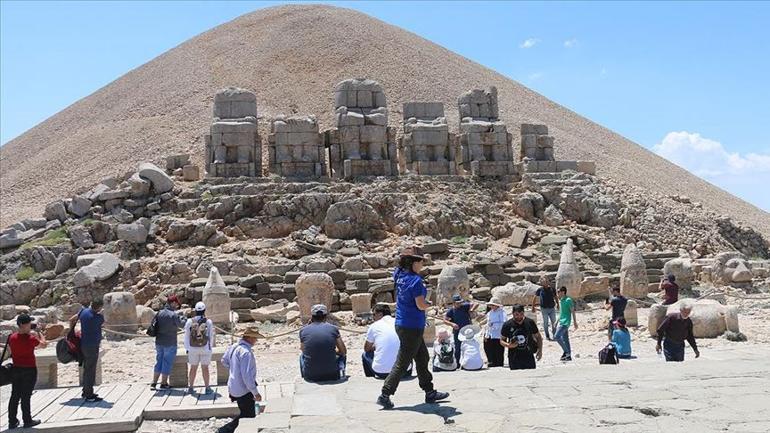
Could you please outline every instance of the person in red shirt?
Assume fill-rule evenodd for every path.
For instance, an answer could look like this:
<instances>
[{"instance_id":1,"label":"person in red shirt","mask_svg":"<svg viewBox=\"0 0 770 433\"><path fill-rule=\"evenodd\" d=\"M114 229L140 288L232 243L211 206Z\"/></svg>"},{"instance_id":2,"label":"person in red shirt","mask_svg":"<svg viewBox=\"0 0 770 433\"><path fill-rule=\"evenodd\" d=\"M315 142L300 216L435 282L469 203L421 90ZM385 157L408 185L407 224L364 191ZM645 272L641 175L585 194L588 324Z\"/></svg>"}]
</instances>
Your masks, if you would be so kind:
<instances>
[{"instance_id":1,"label":"person in red shirt","mask_svg":"<svg viewBox=\"0 0 770 433\"><path fill-rule=\"evenodd\" d=\"M7 343L11 352L12 364L12 390L8 408L9 428L13 429L19 426L19 421L17 417L19 403L21 403L23 423L25 428L40 424L40 420L32 420L30 403L31 397L37 378L37 369L34 351L37 347L43 348L47 346L45 338L36 330L31 317L26 314L20 314L17 319L18 331L9 336Z\"/></svg>"}]
</instances>

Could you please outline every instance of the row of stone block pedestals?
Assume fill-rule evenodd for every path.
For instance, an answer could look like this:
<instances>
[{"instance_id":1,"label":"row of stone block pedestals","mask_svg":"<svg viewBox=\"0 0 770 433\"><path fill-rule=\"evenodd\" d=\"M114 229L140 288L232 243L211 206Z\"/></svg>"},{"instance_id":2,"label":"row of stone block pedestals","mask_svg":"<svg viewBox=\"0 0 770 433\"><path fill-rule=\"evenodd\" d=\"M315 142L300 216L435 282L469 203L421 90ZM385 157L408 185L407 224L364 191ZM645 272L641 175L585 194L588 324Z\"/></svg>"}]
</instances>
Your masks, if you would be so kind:
<instances>
[{"instance_id":1,"label":"row of stone block pedestals","mask_svg":"<svg viewBox=\"0 0 770 433\"><path fill-rule=\"evenodd\" d=\"M402 135L397 137L396 129L388 126L385 94L380 84L369 79L351 79L340 82L334 89L335 113L335 127L322 132L314 116L279 116L271 120L268 138L268 172L287 178L312 178L327 177L345 179L371 176L422 175L469 175L481 177L514 176L529 172L553 172L572 170L595 174L595 164L585 161L554 161L553 142L546 125L522 124L520 152L515 156L512 141L512 135L498 116L497 90L493 87L486 91L477 89L465 93L458 98L460 121L458 134L450 133L444 114L444 105L439 102L410 102L403 105ZM256 96L247 90L229 87L217 93L214 102L214 120L205 138L206 154L206 171L210 177L260 176L262 172L262 141L258 133Z\"/></svg>"}]
</instances>

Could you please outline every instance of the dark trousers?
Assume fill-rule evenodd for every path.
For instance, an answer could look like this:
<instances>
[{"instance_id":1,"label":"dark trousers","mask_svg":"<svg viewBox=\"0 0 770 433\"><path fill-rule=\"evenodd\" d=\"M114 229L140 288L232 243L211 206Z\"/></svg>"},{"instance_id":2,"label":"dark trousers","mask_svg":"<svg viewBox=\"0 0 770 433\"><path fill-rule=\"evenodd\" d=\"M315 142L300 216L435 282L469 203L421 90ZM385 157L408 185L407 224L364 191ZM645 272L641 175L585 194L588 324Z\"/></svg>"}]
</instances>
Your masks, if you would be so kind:
<instances>
[{"instance_id":1,"label":"dark trousers","mask_svg":"<svg viewBox=\"0 0 770 433\"><path fill-rule=\"evenodd\" d=\"M396 327L396 332L400 341L400 346L397 359L389 374L386 378L382 390L382 394L389 396L395 393L401 380L411 364L414 360L420 388L427 393L434 390L432 380L433 378L429 368L430 357L426 346L423 339L424 328L419 329Z\"/></svg>"},{"instance_id":2,"label":"dark trousers","mask_svg":"<svg viewBox=\"0 0 770 433\"><path fill-rule=\"evenodd\" d=\"M366 377L374 377L378 379L385 379L388 375L388 373L379 373L373 370L372 366L374 359L374 351L370 352L363 352L362 357L362 365ZM412 373L411 363L403 378L411 377Z\"/></svg>"},{"instance_id":3,"label":"dark trousers","mask_svg":"<svg viewBox=\"0 0 770 433\"><path fill-rule=\"evenodd\" d=\"M684 359L685 346L684 342L679 343L672 341L668 339L663 339L663 350L666 362L667 361L681 362L685 360Z\"/></svg>"},{"instance_id":4,"label":"dark trousers","mask_svg":"<svg viewBox=\"0 0 770 433\"><path fill-rule=\"evenodd\" d=\"M511 370L522 369L536 369L536 363L534 354L530 350L514 349L509 349L508 354L509 367Z\"/></svg>"},{"instance_id":5,"label":"dark trousers","mask_svg":"<svg viewBox=\"0 0 770 433\"><path fill-rule=\"evenodd\" d=\"M504 352L505 348L500 344L500 339L495 339L489 338L484 340L484 349L488 362L488 367L502 367L504 364Z\"/></svg>"},{"instance_id":6,"label":"dark trousers","mask_svg":"<svg viewBox=\"0 0 770 433\"><path fill-rule=\"evenodd\" d=\"M305 359L303 354L300 354L299 359L301 377L307 381L312 382L333 381L345 378L346 364L346 355L336 355L336 369L334 373L327 376L319 377L310 377L306 374Z\"/></svg>"},{"instance_id":7,"label":"dark trousers","mask_svg":"<svg viewBox=\"0 0 770 433\"><path fill-rule=\"evenodd\" d=\"M83 381L82 385L83 389L82 394L85 397L89 397L94 395L94 387L96 376L96 371L99 353L99 345L91 345L87 346L81 346L81 350L83 358Z\"/></svg>"},{"instance_id":8,"label":"dark trousers","mask_svg":"<svg viewBox=\"0 0 770 433\"><path fill-rule=\"evenodd\" d=\"M27 424L32 421L30 400L37 378L37 367L12 367L12 386L8 409L8 414L9 424L15 424L19 422L17 416L19 403L21 403L22 415L23 422Z\"/></svg>"},{"instance_id":9,"label":"dark trousers","mask_svg":"<svg viewBox=\"0 0 770 433\"><path fill-rule=\"evenodd\" d=\"M231 401L236 402L239 409L239 414L228 423L217 430L218 433L234 433L238 426L240 418L256 418L256 411L254 398L254 394L248 393L240 397L230 396Z\"/></svg>"},{"instance_id":10,"label":"dark trousers","mask_svg":"<svg viewBox=\"0 0 770 433\"><path fill-rule=\"evenodd\" d=\"M453 333L455 347L454 350L454 355L458 366L460 365L461 351L461 343L462 343L459 339L459 330L454 330Z\"/></svg>"}]
</instances>

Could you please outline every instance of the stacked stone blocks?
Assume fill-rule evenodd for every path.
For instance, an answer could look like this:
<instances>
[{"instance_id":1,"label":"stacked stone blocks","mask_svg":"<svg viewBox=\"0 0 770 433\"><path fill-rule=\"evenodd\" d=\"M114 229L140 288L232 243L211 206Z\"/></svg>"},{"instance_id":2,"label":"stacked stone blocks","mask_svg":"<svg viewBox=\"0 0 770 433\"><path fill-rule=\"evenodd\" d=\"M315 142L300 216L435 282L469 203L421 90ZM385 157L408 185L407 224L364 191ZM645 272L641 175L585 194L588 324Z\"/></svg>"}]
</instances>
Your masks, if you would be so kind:
<instances>
[{"instance_id":1,"label":"stacked stone blocks","mask_svg":"<svg viewBox=\"0 0 770 433\"><path fill-rule=\"evenodd\" d=\"M410 102L403 105L403 135L399 140L400 161L402 162L401 173L412 173L420 175L457 175L456 156L456 143L454 136L450 134L444 113L443 103L437 102Z\"/></svg>"},{"instance_id":2,"label":"stacked stone blocks","mask_svg":"<svg viewBox=\"0 0 770 433\"><path fill-rule=\"evenodd\" d=\"M549 173L560 172L570 170L594 175L596 171L595 162L591 161L568 161L556 160L554 154L554 137L550 136L546 125L538 124L522 124L520 129L521 139L519 155L518 172L523 173L535 173L542 172Z\"/></svg>"},{"instance_id":3,"label":"stacked stone blocks","mask_svg":"<svg viewBox=\"0 0 770 433\"><path fill-rule=\"evenodd\" d=\"M257 176L261 175L261 144L257 128L257 107L255 94L243 89L231 87L220 91L215 95L213 113L214 120L210 128L210 133L205 136L206 152L206 169L210 176L219 177Z\"/></svg>"},{"instance_id":4,"label":"stacked stone blocks","mask_svg":"<svg viewBox=\"0 0 770 433\"><path fill-rule=\"evenodd\" d=\"M499 112L497 98L497 91L495 87L491 87L488 91L477 89L472 90L461 95L458 102L460 121L460 129L459 141L461 152L461 165L464 170L475 176L503 176L516 174L512 149L512 136L507 131L506 125L498 119Z\"/></svg>"},{"instance_id":5,"label":"stacked stone blocks","mask_svg":"<svg viewBox=\"0 0 770 433\"><path fill-rule=\"evenodd\" d=\"M288 117L280 116L272 120L268 137L269 168L271 172L283 177L298 178L306 178L321 177L326 175L326 168L323 136L319 131L318 122L314 116L292 116Z\"/></svg>"}]
</instances>

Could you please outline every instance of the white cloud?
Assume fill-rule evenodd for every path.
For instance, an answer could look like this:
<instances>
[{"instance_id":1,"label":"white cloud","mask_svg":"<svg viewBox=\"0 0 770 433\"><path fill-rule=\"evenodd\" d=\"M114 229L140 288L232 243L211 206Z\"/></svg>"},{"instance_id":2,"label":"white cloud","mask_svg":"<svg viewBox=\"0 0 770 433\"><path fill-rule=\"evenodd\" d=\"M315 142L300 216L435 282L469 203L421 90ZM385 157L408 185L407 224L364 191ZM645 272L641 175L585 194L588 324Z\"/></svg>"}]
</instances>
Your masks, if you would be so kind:
<instances>
[{"instance_id":1,"label":"white cloud","mask_svg":"<svg viewBox=\"0 0 770 433\"><path fill-rule=\"evenodd\" d=\"M535 81L538 80L543 77L544 74L541 72L534 72L528 75L528 79L531 81Z\"/></svg>"},{"instance_id":2,"label":"white cloud","mask_svg":"<svg viewBox=\"0 0 770 433\"><path fill-rule=\"evenodd\" d=\"M766 210L770 210L770 194L767 194L762 185L770 185L770 153L747 153L729 152L720 142L703 137L698 133L692 133L685 131L667 133L661 142L653 146L653 151L659 155L718 186Z\"/></svg>"},{"instance_id":3,"label":"white cloud","mask_svg":"<svg viewBox=\"0 0 770 433\"><path fill-rule=\"evenodd\" d=\"M577 46L578 44L578 40L575 38L570 38L572 39L565 40L563 44L565 48L572 48Z\"/></svg>"},{"instance_id":4,"label":"white cloud","mask_svg":"<svg viewBox=\"0 0 770 433\"><path fill-rule=\"evenodd\" d=\"M540 39L534 38L529 38L525 40L518 46L521 48L528 49L533 47L540 42Z\"/></svg>"}]
</instances>

